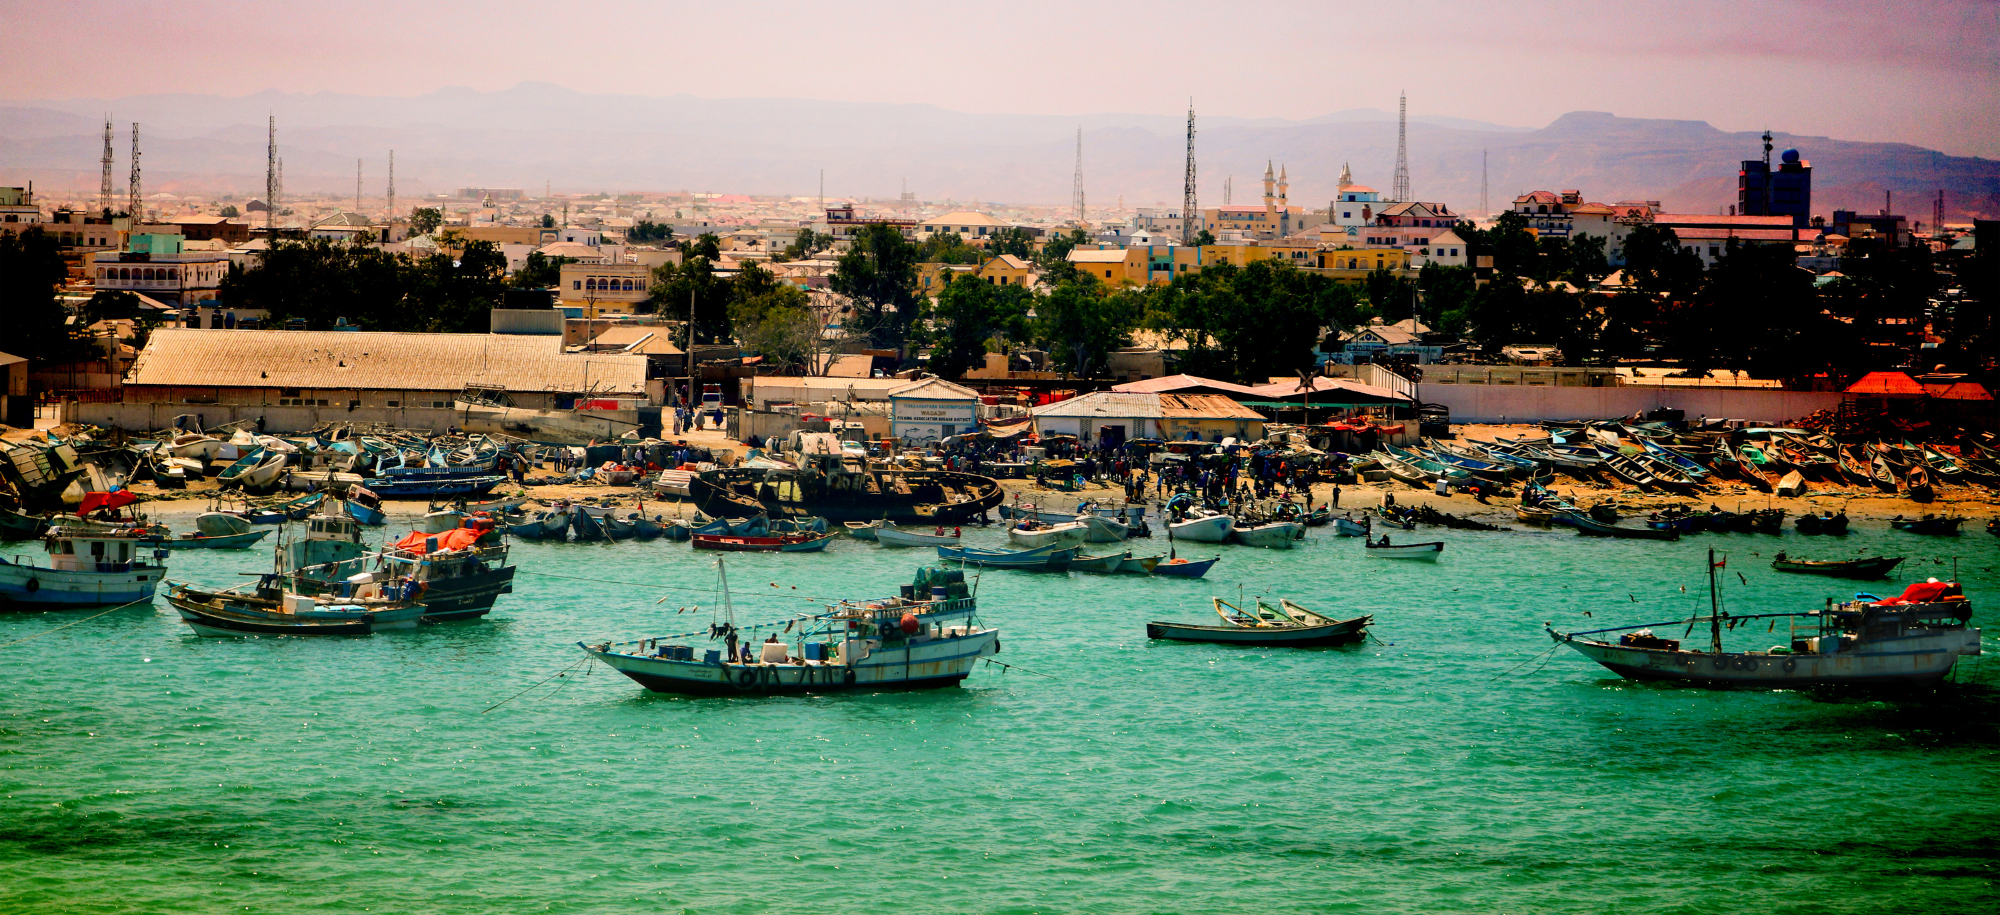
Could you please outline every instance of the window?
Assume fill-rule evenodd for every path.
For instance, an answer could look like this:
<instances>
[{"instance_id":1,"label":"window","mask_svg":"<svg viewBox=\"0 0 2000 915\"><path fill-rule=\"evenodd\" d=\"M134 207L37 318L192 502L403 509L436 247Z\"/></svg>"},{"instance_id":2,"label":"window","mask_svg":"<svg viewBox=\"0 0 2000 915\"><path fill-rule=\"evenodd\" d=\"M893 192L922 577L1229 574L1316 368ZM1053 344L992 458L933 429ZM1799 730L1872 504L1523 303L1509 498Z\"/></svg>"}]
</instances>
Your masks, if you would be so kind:
<instances>
[{"instance_id":1,"label":"window","mask_svg":"<svg viewBox=\"0 0 2000 915\"><path fill-rule=\"evenodd\" d=\"M573 281L573 290L581 290L583 286L582 281L578 280Z\"/></svg>"}]
</instances>

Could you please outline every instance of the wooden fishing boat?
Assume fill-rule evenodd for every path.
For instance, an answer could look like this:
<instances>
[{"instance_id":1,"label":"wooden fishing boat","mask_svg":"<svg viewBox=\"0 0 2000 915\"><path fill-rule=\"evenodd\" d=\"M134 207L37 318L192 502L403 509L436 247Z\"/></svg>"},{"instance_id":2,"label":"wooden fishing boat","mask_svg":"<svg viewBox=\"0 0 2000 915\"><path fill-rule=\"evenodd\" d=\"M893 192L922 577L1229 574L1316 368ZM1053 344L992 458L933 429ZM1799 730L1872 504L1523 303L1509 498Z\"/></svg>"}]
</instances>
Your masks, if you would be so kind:
<instances>
[{"instance_id":1,"label":"wooden fishing boat","mask_svg":"<svg viewBox=\"0 0 2000 915\"><path fill-rule=\"evenodd\" d=\"M323 603L309 596L284 594L274 601L251 599L230 592L203 591L182 583L172 583L166 594L168 603L197 634L214 637L281 636L368 635L377 630L414 628L421 618L424 606L407 600L381 599Z\"/></svg>"},{"instance_id":2,"label":"wooden fishing boat","mask_svg":"<svg viewBox=\"0 0 2000 915\"><path fill-rule=\"evenodd\" d=\"M1364 616L1349 620L1307 624L1282 616L1271 619L1245 613L1219 598L1213 598L1215 610L1222 619L1222 625L1169 622L1149 622L1146 627L1150 639L1278 647L1311 647L1347 644L1363 639L1372 616Z\"/></svg>"},{"instance_id":3,"label":"wooden fishing boat","mask_svg":"<svg viewBox=\"0 0 2000 915\"><path fill-rule=\"evenodd\" d=\"M1836 513L1829 513L1820 514L1808 513L1797 518L1794 525L1802 534L1813 535L1843 535L1848 532L1850 520L1843 511Z\"/></svg>"},{"instance_id":4,"label":"wooden fishing boat","mask_svg":"<svg viewBox=\"0 0 2000 915\"><path fill-rule=\"evenodd\" d=\"M1966 518L1951 516L1937 516L1927 514L1920 518L1906 519L1899 515L1889 521L1892 529L1918 534L1935 535L1956 535Z\"/></svg>"},{"instance_id":5,"label":"wooden fishing boat","mask_svg":"<svg viewBox=\"0 0 2000 915\"><path fill-rule=\"evenodd\" d=\"M1461 487L1474 482L1474 474L1464 468L1449 466L1410 450L1402 449L1384 442L1380 448L1396 459L1411 467L1423 472L1428 480L1434 480L1441 476L1454 487Z\"/></svg>"},{"instance_id":6,"label":"wooden fishing boat","mask_svg":"<svg viewBox=\"0 0 2000 915\"><path fill-rule=\"evenodd\" d=\"M1576 528L1581 536L1604 536L1622 539L1677 540L1681 537L1678 529L1657 530L1650 528L1627 528L1601 522L1580 513L1566 512L1557 514L1557 520Z\"/></svg>"},{"instance_id":7,"label":"wooden fishing boat","mask_svg":"<svg viewBox=\"0 0 2000 915\"><path fill-rule=\"evenodd\" d=\"M1427 542L1404 544L1392 544L1374 541L1364 540L1365 554L1374 558L1437 561L1445 546L1444 542Z\"/></svg>"},{"instance_id":8,"label":"wooden fishing boat","mask_svg":"<svg viewBox=\"0 0 2000 915\"><path fill-rule=\"evenodd\" d=\"M1346 537L1355 537L1368 536L1371 531L1371 526L1365 517L1360 522L1348 517L1334 518L1333 522L1337 536Z\"/></svg>"},{"instance_id":9,"label":"wooden fishing boat","mask_svg":"<svg viewBox=\"0 0 2000 915\"><path fill-rule=\"evenodd\" d=\"M1009 526L1007 533L1009 541L1027 547L1080 545L1088 541L1090 529L1086 524L1077 521L1056 524L1023 519Z\"/></svg>"},{"instance_id":10,"label":"wooden fishing boat","mask_svg":"<svg viewBox=\"0 0 2000 915\"><path fill-rule=\"evenodd\" d=\"M1430 476L1421 470L1381 451L1376 451L1371 456L1391 478L1418 489L1429 489L1431 485Z\"/></svg>"},{"instance_id":11,"label":"wooden fishing boat","mask_svg":"<svg viewBox=\"0 0 2000 915\"><path fill-rule=\"evenodd\" d=\"M1280 521L1246 526L1240 524L1234 527L1230 534L1231 542L1247 546L1272 549L1290 549L1304 526L1291 522Z\"/></svg>"},{"instance_id":12,"label":"wooden fishing boat","mask_svg":"<svg viewBox=\"0 0 2000 915\"><path fill-rule=\"evenodd\" d=\"M1158 562L1152 570L1152 574L1162 576L1184 578L1201 578L1221 558L1217 556L1206 560L1190 560L1173 558Z\"/></svg>"},{"instance_id":13,"label":"wooden fishing boat","mask_svg":"<svg viewBox=\"0 0 2000 915\"><path fill-rule=\"evenodd\" d=\"M1133 573L1152 574L1158 565L1167 560L1168 556L1162 555L1143 557L1132 557L1128 556L1119 565L1115 571L1122 573Z\"/></svg>"},{"instance_id":14,"label":"wooden fishing boat","mask_svg":"<svg viewBox=\"0 0 2000 915\"><path fill-rule=\"evenodd\" d=\"M811 515L837 522L885 519L891 523L960 525L977 519L1001 503L1005 494L998 482L986 476L948 471L912 471L868 466L865 458L848 455L806 455L797 470L744 467L705 471L689 482L691 497L701 511L712 516L740 516L768 513L774 516Z\"/></svg>"},{"instance_id":15,"label":"wooden fishing boat","mask_svg":"<svg viewBox=\"0 0 2000 915\"><path fill-rule=\"evenodd\" d=\"M271 530L259 530L240 533L210 536L199 532L189 535L166 538L158 541L159 545L169 549L199 549L232 550L246 549L255 545L270 534Z\"/></svg>"},{"instance_id":16,"label":"wooden fishing boat","mask_svg":"<svg viewBox=\"0 0 2000 915\"><path fill-rule=\"evenodd\" d=\"M1640 453L1629 456L1631 460L1651 474L1658 487L1681 493L1691 493L1699 489L1705 476L1697 477L1684 471L1678 466L1656 455L1649 453Z\"/></svg>"},{"instance_id":17,"label":"wooden fishing boat","mask_svg":"<svg viewBox=\"0 0 2000 915\"><path fill-rule=\"evenodd\" d=\"M1076 516L1076 522L1086 526L1086 543L1112 543L1125 541L1130 536L1130 526L1125 522L1115 517L1087 511Z\"/></svg>"},{"instance_id":18,"label":"wooden fishing boat","mask_svg":"<svg viewBox=\"0 0 2000 915\"><path fill-rule=\"evenodd\" d=\"M1711 474L1709 468L1680 452L1648 439L1641 441L1646 454L1675 468L1695 483L1705 482Z\"/></svg>"},{"instance_id":19,"label":"wooden fishing boat","mask_svg":"<svg viewBox=\"0 0 2000 915\"><path fill-rule=\"evenodd\" d=\"M691 535L692 547L697 550L733 552L820 552L835 535L829 534L820 535L801 533L794 533L763 537L699 534Z\"/></svg>"},{"instance_id":20,"label":"wooden fishing boat","mask_svg":"<svg viewBox=\"0 0 2000 915\"><path fill-rule=\"evenodd\" d=\"M1603 459L1603 467L1619 479L1642 490L1651 488L1659 482L1647 468L1632 457L1614 449L1600 446L1600 455Z\"/></svg>"},{"instance_id":21,"label":"wooden fishing boat","mask_svg":"<svg viewBox=\"0 0 2000 915\"><path fill-rule=\"evenodd\" d=\"M1108 573L1117 571L1124 561L1132 557L1129 551L1097 557L1076 556L1069 561L1068 568L1075 571L1087 572Z\"/></svg>"},{"instance_id":22,"label":"wooden fishing boat","mask_svg":"<svg viewBox=\"0 0 2000 915\"><path fill-rule=\"evenodd\" d=\"M1774 440L1774 446L1795 471L1810 479L1824 481L1838 478L1839 474L1838 466L1834 459L1824 454L1794 442Z\"/></svg>"},{"instance_id":23,"label":"wooden fishing boat","mask_svg":"<svg viewBox=\"0 0 2000 915\"><path fill-rule=\"evenodd\" d=\"M1965 476L1965 470L1956 459L1929 446L1915 448L1906 444L1906 448L1913 448L1919 455L1921 460L1934 477L1947 482L1956 483Z\"/></svg>"},{"instance_id":24,"label":"wooden fishing boat","mask_svg":"<svg viewBox=\"0 0 2000 915\"><path fill-rule=\"evenodd\" d=\"M1914 463L1909 466L1903 480L1906 496L1912 501L1920 503L1928 503L1934 500L1935 494L1928 468L1920 463Z\"/></svg>"},{"instance_id":25,"label":"wooden fishing boat","mask_svg":"<svg viewBox=\"0 0 2000 915\"><path fill-rule=\"evenodd\" d=\"M1515 511L1518 521L1532 526L1547 527L1551 524L1555 514L1553 510L1537 506L1517 505Z\"/></svg>"},{"instance_id":26,"label":"wooden fishing boat","mask_svg":"<svg viewBox=\"0 0 2000 915\"><path fill-rule=\"evenodd\" d=\"M1333 521L1331 510L1327 505L1321 505L1304 514L1297 520L1308 527L1314 527L1325 526Z\"/></svg>"},{"instance_id":27,"label":"wooden fishing boat","mask_svg":"<svg viewBox=\"0 0 2000 915\"><path fill-rule=\"evenodd\" d=\"M1903 561L1903 557L1876 557L1845 560L1823 561L1792 559L1781 551L1775 556L1772 566L1776 571L1822 575L1841 578L1870 579L1884 577Z\"/></svg>"},{"instance_id":28,"label":"wooden fishing boat","mask_svg":"<svg viewBox=\"0 0 2000 915\"><path fill-rule=\"evenodd\" d=\"M0 507L0 540L25 540L38 538L48 526L43 519Z\"/></svg>"},{"instance_id":29,"label":"wooden fishing boat","mask_svg":"<svg viewBox=\"0 0 2000 915\"><path fill-rule=\"evenodd\" d=\"M1842 475L1847 481L1855 485L1872 485L1873 479L1867 460L1858 454L1855 446L1848 446L1835 449L1836 464Z\"/></svg>"},{"instance_id":30,"label":"wooden fishing boat","mask_svg":"<svg viewBox=\"0 0 2000 915\"><path fill-rule=\"evenodd\" d=\"M937 546L936 550L940 560L958 564L1040 571L1060 571L1069 567L1081 551L1081 547L1051 544L1030 549L1011 551L958 546Z\"/></svg>"},{"instance_id":31,"label":"wooden fishing boat","mask_svg":"<svg viewBox=\"0 0 2000 915\"><path fill-rule=\"evenodd\" d=\"M1804 494L1807 486L1803 473L1796 469L1787 473L1779 481L1776 487L1775 494L1782 498L1795 498Z\"/></svg>"},{"instance_id":32,"label":"wooden fishing boat","mask_svg":"<svg viewBox=\"0 0 2000 915\"><path fill-rule=\"evenodd\" d=\"M1235 526L1235 519L1229 515L1198 510L1185 520L1166 524L1170 539L1195 542L1216 543L1227 542Z\"/></svg>"},{"instance_id":33,"label":"wooden fishing boat","mask_svg":"<svg viewBox=\"0 0 2000 915\"><path fill-rule=\"evenodd\" d=\"M849 535L861 540L876 541L876 532L885 526L885 522L879 519L875 521L861 522L852 521L843 523L843 528Z\"/></svg>"},{"instance_id":34,"label":"wooden fishing boat","mask_svg":"<svg viewBox=\"0 0 2000 915\"><path fill-rule=\"evenodd\" d=\"M902 531L892 527L883 527L877 530L875 539L880 545L888 547L916 547L949 546L958 544L960 538L956 533L948 534L928 534Z\"/></svg>"},{"instance_id":35,"label":"wooden fishing boat","mask_svg":"<svg viewBox=\"0 0 2000 915\"><path fill-rule=\"evenodd\" d=\"M1899 490L1898 479L1894 465L1880 449L1870 449L1870 466L1871 481L1883 492L1894 493Z\"/></svg>"}]
</instances>

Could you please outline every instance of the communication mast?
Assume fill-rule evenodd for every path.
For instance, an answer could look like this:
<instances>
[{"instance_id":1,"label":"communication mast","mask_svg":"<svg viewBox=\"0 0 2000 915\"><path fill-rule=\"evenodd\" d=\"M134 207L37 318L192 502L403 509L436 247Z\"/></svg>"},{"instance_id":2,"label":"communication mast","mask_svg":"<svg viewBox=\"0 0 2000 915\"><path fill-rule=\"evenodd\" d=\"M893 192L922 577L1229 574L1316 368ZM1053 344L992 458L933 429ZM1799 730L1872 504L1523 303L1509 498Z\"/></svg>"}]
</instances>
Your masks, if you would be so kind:
<instances>
[{"instance_id":1,"label":"communication mast","mask_svg":"<svg viewBox=\"0 0 2000 915\"><path fill-rule=\"evenodd\" d=\"M1482 216L1490 215L1488 200L1488 168L1487 164L1488 152L1482 149L1482 173L1480 211Z\"/></svg>"},{"instance_id":2,"label":"communication mast","mask_svg":"<svg viewBox=\"0 0 2000 915\"><path fill-rule=\"evenodd\" d=\"M111 118L107 115L104 127L100 197L100 212L107 212L112 208L114 151L113 146L113 127Z\"/></svg>"},{"instance_id":3,"label":"communication mast","mask_svg":"<svg viewBox=\"0 0 2000 915\"><path fill-rule=\"evenodd\" d=\"M1188 117L1183 211L1182 218L1182 240L1184 245L1193 245L1196 239L1195 220L1197 205L1195 143L1195 112L1191 102Z\"/></svg>"},{"instance_id":4,"label":"communication mast","mask_svg":"<svg viewBox=\"0 0 2000 915\"><path fill-rule=\"evenodd\" d=\"M1934 203L1933 210L1932 239L1942 239L1944 228L1943 222L1944 214L1944 193L1943 189L1938 189Z\"/></svg>"},{"instance_id":5,"label":"communication mast","mask_svg":"<svg viewBox=\"0 0 2000 915\"><path fill-rule=\"evenodd\" d=\"M1082 156L1082 131L1079 126L1077 134L1077 149L1073 188L1073 197L1074 219L1079 227L1083 226L1085 221L1085 195L1083 181Z\"/></svg>"},{"instance_id":6,"label":"communication mast","mask_svg":"<svg viewBox=\"0 0 2000 915\"><path fill-rule=\"evenodd\" d=\"M1399 97L1398 146L1391 198L1395 202L1407 202L1411 195L1407 156L1406 127L1407 97L1404 93Z\"/></svg>"},{"instance_id":7,"label":"communication mast","mask_svg":"<svg viewBox=\"0 0 2000 915\"><path fill-rule=\"evenodd\" d=\"M395 213L394 155L393 149L389 151L387 190L386 195L387 199L386 203L387 213L384 220L385 225L394 219Z\"/></svg>"},{"instance_id":8,"label":"communication mast","mask_svg":"<svg viewBox=\"0 0 2000 915\"><path fill-rule=\"evenodd\" d=\"M267 150L267 185L266 189L267 237L272 233L276 213L279 181L275 139L275 117L271 116L269 120Z\"/></svg>"},{"instance_id":9,"label":"communication mast","mask_svg":"<svg viewBox=\"0 0 2000 915\"><path fill-rule=\"evenodd\" d=\"M356 201L355 212L357 215L361 212L363 159L357 157L356 182Z\"/></svg>"},{"instance_id":10,"label":"communication mast","mask_svg":"<svg viewBox=\"0 0 2000 915\"><path fill-rule=\"evenodd\" d=\"M142 213L142 199L139 136L139 123L133 122L131 131L132 147L128 189L128 211L135 227L143 222Z\"/></svg>"}]
</instances>

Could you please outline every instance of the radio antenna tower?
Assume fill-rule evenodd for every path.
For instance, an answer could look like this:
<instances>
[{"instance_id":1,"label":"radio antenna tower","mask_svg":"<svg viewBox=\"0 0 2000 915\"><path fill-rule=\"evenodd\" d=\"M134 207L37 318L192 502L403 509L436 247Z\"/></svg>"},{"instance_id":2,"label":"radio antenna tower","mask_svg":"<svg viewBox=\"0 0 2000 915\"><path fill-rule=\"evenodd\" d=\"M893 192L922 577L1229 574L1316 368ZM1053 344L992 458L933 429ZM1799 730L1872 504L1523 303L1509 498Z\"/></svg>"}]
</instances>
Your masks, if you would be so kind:
<instances>
[{"instance_id":1,"label":"radio antenna tower","mask_svg":"<svg viewBox=\"0 0 2000 915\"><path fill-rule=\"evenodd\" d=\"M395 211L394 157L393 148L389 153L388 163L387 198L386 204L387 212L384 221L385 225L394 219Z\"/></svg>"},{"instance_id":2,"label":"radio antenna tower","mask_svg":"<svg viewBox=\"0 0 2000 915\"><path fill-rule=\"evenodd\" d=\"M101 164L102 168L100 196L100 212L108 213L112 207L114 154L113 141L113 123L107 114L104 129L104 140Z\"/></svg>"},{"instance_id":3,"label":"radio antenna tower","mask_svg":"<svg viewBox=\"0 0 2000 915\"><path fill-rule=\"evenodd\" d=\"M1933 210L1932 239L1942 239L1944 228L1943 222L1944 216L1944 193L1943 189L1938 189L1934 203Z\"/></svg>"},{"instance_id":4,"label":"radio antenna tower","mask_svg":"<svg viewBox=\"0 0 2000 915\"><path fill-rule=\"evenodd\" d=\"M1077 133L1077 147L1076 164L1074 176L1073 199L1074 217L1076 224L1081 228L1085 222L1085 195L1083 181L1082 156L1083 152L1081 127Z\"/></svg>"},{"instance_id":5,"label":"radio antenna tower","mask_svg":"<svg viewBox=\"0 0 2000 915\"><path fill-rule=\"evenodd\" d=\"M1488 151L1482 149L1482 176L1481 189L1480 212L1482 216L1490 215L1488 200Z\"/></svg>"},{"instance_id":6,"label":"radio antenna tower","mask_svg":"<svg viewBox=\"0 0 2000 915\"><path fill-rule=\"evenodd\" d=\"M356 184L356 203L355 212L358 216L361 210L362 190L363 179L362 177L363 165L363 160L357 157Z\"/></svg>"},{"instance_id":7,"label":"radio antenna tower","mask_svg":"<svg viewBox=\"0 0 2000 915\"><path fill-rule=\"evenodd\" d=\"M1195 112L1191 101L1188 116L1186 157L1182 222L1182 240L1184 245L1193 245L1196 239L1195 220L1197 205L1195 143Z\"/></svg>"},{"instance_id":8,"label":"radio antenna tower","mask_svg":"<svg viewBox=\"0 0 2000 915\"><path fill-rule=\"evenodd\" d=\"M133 122L131 131L132 147L128 189L128 211L135 227L143 222L142 213L142 195L139 138L139 123Z\"/></svg>"},{"instance_id":9,"label":"radio antenna tower","mask_svg":"<svg viewBox=\"0 0 2000 915\"><path fill-rule=\"evenodd\" d=\"M278 186L278 178L275 136L275 116L269 117L267 149L267 182L265 203L267 208L267 237L272 233L277 206Z\"/></svg>"},{"instance_id":10,"label":"radio antenna tower","mask_svg":"<svg viewBox=\"0 0 2000 915\"><path fill-rule=\"evenodd\" d=\"M1407 156L1406 131L1407 93L1399 95L1398 145L1392 192L1392 200L1396 202L1407 202L1411 195Z\"/></svg>"},{"instance_id":11,"label":"radio antenna tower","mask_svg":"<svg viewBox=\"0 0 2000 915\"><path fill-rule=\"evenodd\" d=\"M1224 188L1223 190L1224 196L1223 205L1227 206L1231 205L1233 201L1233 176L1225 178Z\"/></svg>"}]
</instances>

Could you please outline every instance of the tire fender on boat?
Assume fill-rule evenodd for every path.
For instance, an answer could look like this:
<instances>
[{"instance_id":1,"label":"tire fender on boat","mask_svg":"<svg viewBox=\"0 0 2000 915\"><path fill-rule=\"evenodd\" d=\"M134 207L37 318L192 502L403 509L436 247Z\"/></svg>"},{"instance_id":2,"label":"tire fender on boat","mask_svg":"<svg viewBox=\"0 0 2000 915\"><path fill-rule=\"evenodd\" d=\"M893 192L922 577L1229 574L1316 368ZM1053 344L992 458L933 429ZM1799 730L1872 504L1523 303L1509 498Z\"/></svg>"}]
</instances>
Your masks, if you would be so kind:
<instances>
[{"instance_id":1,"label":"tire fender on boat","mask_svg":"<svg viewBox=\"0 0 2000 915\"><path fill-rule=\"evenodd\" d=\"M39 591L41 586L38 579L31 577L26 580L24 587L28 593L35 593Z\"/></svg>"},{"instance_id":2,"label":"tire fender on boat","mask_svg":"<svg viewBox=\"0 0 2000 915\"><path fill-rule=\"evenodd\" d=\"M850 667L844 670L842 676L842 685L851 687L856 684L857 677L856 671Z\"/></svg>"},{"instance_id":3,"label":"tire fender on boat","mask_svg":"<svg viewBox=\"0 0 2000 915\"><path fill-rule=\"evenodd\" d=\"M745 666L739 673L736 678L737 685L746 688L753 686L757 682L758 668Z\"/></svg>"}]
</instances>

